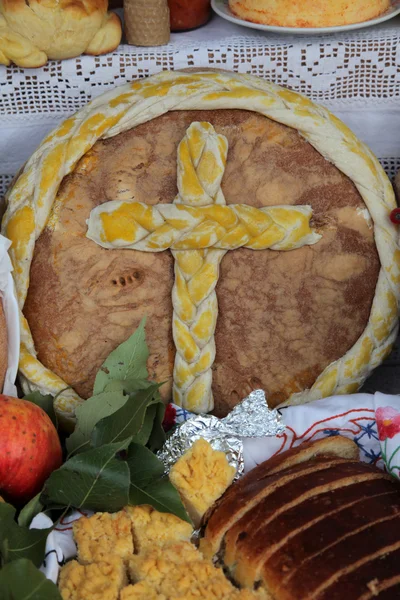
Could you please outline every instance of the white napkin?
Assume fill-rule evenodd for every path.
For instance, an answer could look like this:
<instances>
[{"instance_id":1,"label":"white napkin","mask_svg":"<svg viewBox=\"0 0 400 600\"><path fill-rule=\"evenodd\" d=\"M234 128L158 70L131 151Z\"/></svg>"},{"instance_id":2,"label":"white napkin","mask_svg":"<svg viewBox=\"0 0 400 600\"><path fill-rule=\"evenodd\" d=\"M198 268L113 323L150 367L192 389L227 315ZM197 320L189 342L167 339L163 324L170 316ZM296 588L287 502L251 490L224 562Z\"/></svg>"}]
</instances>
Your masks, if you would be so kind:
<instances>
[{"instance_id":1,"label":"white napkin","mask_svg":"<svg viewBox=\"0 0 400 600\"><path fill-rule=\"evenodd\" d=\"M246 471L250 470L263 461L278 453L299 445L303 442L315 440L334 435L341 435L351 439L360 447L360 460L383 468L382 454L375 414L377 407L390 406L395 411L400 411L400 396L377 393L375 394L358 394L338 396L334 396L303 405L278 409L286 426L285 432L273 438L244 439L244 454Z\"/></svg>"},{"instance_id":2,"label":"white napkin","mask_svg":"<svg viewBox=\"0 0 400 600\"><path fill-rule=\"evenodd\" d=\"M12 276L12 265L8 253L8 249L12 243L0 234L0 300L2 300L7 325L8 343L8 367L4 384L3 393L7 395L16 396L17 392L15 385L15 381L18 368L20 337L19 311L14 288L14 284Z\"/></svg>"},{"instance_id":3,"label":"white napkin","mask_svg":"<svg viewBox=\"0 0 400 600\"><path fill-rule=\"evenodd\" d=\"M43 563L40 569L46 576L56 584L58 577L60 565L64 564L67 560L76 556L77 550L73 537L72 530L72 523L83 515L88 516L92 514L89 510L84 512L79 511L75 511L62 519L48 536L46 541L45 556ZM53 521L44 513L38 513L31 522L30 529L45 529L53 525Z\"/></svg>"}]
</instances>

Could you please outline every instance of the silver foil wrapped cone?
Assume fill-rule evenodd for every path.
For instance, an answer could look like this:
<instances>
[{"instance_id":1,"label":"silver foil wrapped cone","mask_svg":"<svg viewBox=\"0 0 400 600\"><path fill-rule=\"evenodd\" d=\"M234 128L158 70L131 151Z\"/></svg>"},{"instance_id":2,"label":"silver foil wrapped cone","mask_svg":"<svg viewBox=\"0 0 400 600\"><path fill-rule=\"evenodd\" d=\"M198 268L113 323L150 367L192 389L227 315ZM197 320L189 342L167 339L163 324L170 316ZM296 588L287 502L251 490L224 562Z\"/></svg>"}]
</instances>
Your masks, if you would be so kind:
<instances>
[{"instance_id":1,"label":"silver foil wrapped cone","mask_svg":"<svg viewBox=\"0 0 400 600\"><path fill-rule=\"evenodd\" d=\"M264 390L256 390L235 407L229 415L222 419L207 414L193 415L177 427L166 441L162 449L158 453L158 457L163 461L166 474L175 462L191 447L196 440L202 438L208 441L214 449L225 452L230 465L236 468L236 479L242 475L244 470L243 445L242 439L269 436L274 436L284 431L285 427L278 412L268 408Z\"/></svg>"}]
</instances>

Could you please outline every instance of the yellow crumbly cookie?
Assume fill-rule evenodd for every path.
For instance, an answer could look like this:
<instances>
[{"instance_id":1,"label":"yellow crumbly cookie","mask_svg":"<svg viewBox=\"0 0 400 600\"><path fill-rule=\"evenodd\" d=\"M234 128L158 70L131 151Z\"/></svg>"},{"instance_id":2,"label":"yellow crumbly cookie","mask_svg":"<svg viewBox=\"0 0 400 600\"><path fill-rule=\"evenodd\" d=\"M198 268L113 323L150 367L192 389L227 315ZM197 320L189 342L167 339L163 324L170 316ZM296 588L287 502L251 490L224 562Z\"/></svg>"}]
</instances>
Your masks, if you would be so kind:
<instances>
[{"instance_id":1,"label":"yellow crumbly cookie","mask_svg":"<svg viewBox=\"0 0 400 600\"><path fill-rule=\"evenodd\" d=\"M171 571L170 576L164 581L160 591L170 597L181 597L190 600L197 598L221 599L229 597L235 589L226 578L221 569L214 567L210 562L203 560L186 564L175 571Z\"/></svg>"},{"instance_id":2,"label":"yellow crumbly cookie","mask_svg":"<svg viewBox=\"0 0 400 600\"><path fill-rule=\"evenodd\" d=\"M146 582L141 582L137 584L128 586L121 591L120 600L176 600L180 599L191 600L216 600L217 598L222 600L268 600L267 596L261 591L253 592L249 590L237 590L233 588L231 592L226 595L226 589L220 590L214 589L214 591L222 591L225 595L216 597L212 590L206 588L204 589L197 587L181 596L176 594L166 596L165 594L159 593Z\"/></svg>"},{"instance_id":3,"label":"yellow crumbly cookie","mask_svg":"<svg viewBox=\"0 0 400 600\"><path fill-rule=\"evenodd\" d=\"M222 570L214 566L189 540L192 530L190 525L173 515L159 512L146 506L128 507L116 514L98 513L89 518L85 517L74 524L74 534L78 547L79 562L71 561L61 569L58 585L63 600L194 600L198 599L215 600L253 600L265 598L261 593L236 589L226 578ZM131 526L138 541L136 548L137 554L133 554L133 548ZM127 569L132 585L128 585Z\"/></svg>"},{"instance_id":4,"label":"yellow crumbly cookie","mask_svg":"<svg viewBox=\"0 0 400 600\"><path fill-rule=\"evenodd\" d=\"M82 564L86 564L103 561L107 561L109 556L116 556L126 560L129 556L133 554L134 548L131 527L131 520L126 512L121 511L117 513L97 513L90 517L83 517L74 523L73 527L74 537L78 547L78 556L79 560Z\"/></svg>"},{"instance_id":5,"label":"yellow crumbly cookie","mask_svg":"<svg viewBox=\"0 0 400 600\"><path fill-rule=\"evenodd\" d=\"M235 589L225 577L221 569L216 568L211 562L204 559L194 546L189 543L182 543L152 551L144 556L133 556L129 564L129 573L132 581L143 581L159 594L164 594L168 599L172 597L195 598L195 597L226 598ZM201 595L206 591L209 595L205 596Z\"/></svg>"},{"instance_id":6,"label":"yellow crumbly cookie","mask_svg":"<svg viewBox=\"0 0 400 600\"><path fill-rule=\"evenodd\" d=\"M261 588L255 591L246 589L240 590L236 590L236 595L232 596L229 600L273 600L271 597L264 589Z\"/></svg>"},{"instance_id":7,"label":"yellow crumbly cookie","mask_svg":"<svg viewBox=\"0 0 400 600\"><path fill-rule=\"evenodd\" d=\"M146 549L156 546L161 546L169 542L189 541L193 530L191 525L172 514L159 512L150 506L146 505L141 506L127 507L124 510L131 520L134 543L136 552L142 552Z\"/></svg>"},{"instance_id":8,"label":"yellow crumbly cookie","mask_svg":"<svg viewBox=\"0 0 400 600\"><path fill-rule=\"evenodd\" d=\"M151 585L144 581L138 583L134 585L130 585L122 590L120 596L120 600L168 600L164 594L159 594Z\"/></svg>"},{"instance_id":9,"label":"yellow crumbly cookie","mask_svg":"<svg viewBox=\"0 0 400 600\"><path fill-rule=\"evenodd\" d=\"M119 600L119 594L121 589L128 584L125 570L122 559L109 557L108 562L100 562L87 565L82 565L75 561L70 561L61 569L59 579L59 590L63 600Z\"/></svg>"},{"instance_id":10,"label":"yellow crumbly cookie","mask_svg":"<svg viewBox=\"0 0 400 600\"><path fill-rule=\"evenodd\" d=\"M226 490L232 482L235 475L235 468L229 464L224 452L214 450L206 440L200 438L193 445L172 467L170 473L170 480L179 492L187 510L195 525L199 525L204 514Z\"/></svg>"},{"instance_id":11,"label":"yellow crumbly cookie","mask_svg":"<svg viewBox=\"0 0 400 600\"><path fill-rule=\"evenodd\" d=\"M128 564L130 580L136 582L144 580L151 585L160 586L162 581L169 576L171 570L181 569L181 565L203 560L201 553L189 542L178 542L149 549L148 551L131 557Z\"/></svg>"},{"instance_id":12,"label":"yellow crumbly cookie","mask_svg":"<svg viewBox=\"0 0 400 600\"><path fill-rule=\"evenodd\" d=\"M173 600L177 599L194 600L198 599L217 600L250 600L263 597L248 590L244 591L237 590L226 578L221 569L214 566L211 562L204 560L197 551L198 559L185 562L185 556L181 556L183 560L179 562L165 561L163 565L164 572L157 571L157 565L153 562L153 570L150 575L148 573L145 580L127 588L120 600ZM161 557L164 549L158 551Z\"/></svg>"},{"instance_id":13,"label":"yellow crumbly cookie","mask_svg":"<svg viewBox=\"0 0 400 600\"><path fill-rule=\"evenodd\" d=\"M215 567L209 560L205 560L200 552L190 542L177 542L154 548L138 555L132 556L129 562L129 574L131 581L137 583L129 587L122 596L121 600L147 599L156 600L182 598L189 600L198 598L234 600L249 600L256 597L250 591L242 592L233 587L220 568Z\"/></svg>"}]
</instances>

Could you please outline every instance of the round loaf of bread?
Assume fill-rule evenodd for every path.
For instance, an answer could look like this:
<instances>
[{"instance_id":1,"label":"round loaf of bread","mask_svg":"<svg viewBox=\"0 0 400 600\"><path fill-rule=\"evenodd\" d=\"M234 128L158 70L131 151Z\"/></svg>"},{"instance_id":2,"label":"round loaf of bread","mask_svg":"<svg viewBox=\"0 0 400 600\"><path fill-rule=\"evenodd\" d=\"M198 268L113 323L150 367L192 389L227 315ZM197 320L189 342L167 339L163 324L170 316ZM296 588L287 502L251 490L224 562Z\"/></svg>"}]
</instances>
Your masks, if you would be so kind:
<instances>
[{"instance_id":1,"label":"round loaf of bread","mask_svg":"<svg viewBox=\"0 0 400 600\"><path fill-rule=\"evenodd\" d=\"M229 0L229 7L234 14L242 19L256 23L268 25L287 27L325 27L345 25L367 21L376 17L389 8L391 0L342 0L331 0L327 1L319 0Z\"/></svg>"},{"instance_id":2,"label":"round loaf of bread","mask_svg":"<svg viewBox=\"0 0 400 600\"><path fill-rule=\"evenodd\" d=\"M7 326L4 312L2 302L0 296L0 393L2 393L6 371L7 371L8 361L8 354L7 331Z\"/></svg>"},{"instance_id":3,"label":"round loaf of bread","mask_svg":"<svg viewBox=\"0 0 400 600\"><path fill-rule=\"evenodd\" d=\"M333 394L353 393L389 353L398 332L400 253L397 230L389 216L396 205L392 186L375 156L347 127L325 109L295 93L251 76L218 72L196 73L165 72L109 92L63 123L42 142L11 189L2 227L12 244L10 249L18 300L26 318L21 318L20 372L24 389L56 394L56 408L61 416L73 420L75 407L91 394L95 375L109 353L134 332L144 315L150 354L147 367L151 379L163 381L162 396L198 413L213 410L223 416L254 388L264 388L270 404L306 402Z\"/></svg>"},{"instance_id":4,"label":"round loaf of bread","mask_svg":"<svg viewBox=\"0 0 400 600\"><path fill-rule=\"evenodd\" d=\"M254 388L263 387L272 406L286 400L291 394L309 388L324 368L347 352L361 335L368 321L380 266L372 230L364 214L365 205L352 182L327 161L294 130L251 112L236 110L182 111L169 113L105 141L97 142L62 183L50 222L36 243L24 313L30 325L39 359L84 397L91 395L95 374L109 353L132 334L143 316L147 315L146 334L150 350L149 371L153 379L167 382L162 389L165 398L170 399L175 351L172 336L172 312L173 258L169 251L155 254L130 250L106 250L85 237L89 213L96 205L112 200L133 200L153 204L172 202L177 192L177 146L192 121L207 121L228 138L229 151L222 187L227 204L242 203L257 207L286 204L312 204L315 221L324 238L317 244L289 252L255 251L244 249L229 251L222 260L217 290L219 310L215 340L217 351L213 372L213 390L217 414L224 414Z\"/></svg>"}]
</instances>

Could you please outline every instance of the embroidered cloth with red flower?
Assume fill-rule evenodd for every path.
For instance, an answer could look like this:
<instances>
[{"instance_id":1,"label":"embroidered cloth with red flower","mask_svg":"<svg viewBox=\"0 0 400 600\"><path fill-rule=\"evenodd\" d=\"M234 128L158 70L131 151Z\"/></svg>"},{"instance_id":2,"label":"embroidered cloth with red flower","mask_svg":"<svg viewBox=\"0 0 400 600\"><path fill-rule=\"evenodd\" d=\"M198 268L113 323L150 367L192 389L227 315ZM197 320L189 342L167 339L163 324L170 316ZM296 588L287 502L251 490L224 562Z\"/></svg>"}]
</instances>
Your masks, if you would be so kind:
<instances>
[{"instance_id":1,"label":"embroidered cloth with red flower","mask_svg":"<svg viewBox=\"0 0 400 600\"><path fill-rule=\"evenodd\" d=\"M379 406L376 410L375 416L379 439L381 446L382 458L386 466L387 471L394 476L399 478L400 468L400 412L392 406Z\"/></svg>"},{"instance_id":2,"label":"embroidered cloth with red flower","mask_svg":"<svg viewBox=\"0 0 400 600\"><path fill-rule=\"evenodd\" d=\"M278 409L286 427L284 432L274 437L248 439L244 440L244 452L246 471L274 455L306 442L329 436L341 435L352 439L359 447L361 460L386 470L400 480L400 396L378 393L372 394L356 394L330 397L299 406L286 407ZM169 405L168 430L175 424L191 419L193 414L177 406Z\"/></svg>"}]
</instances>

